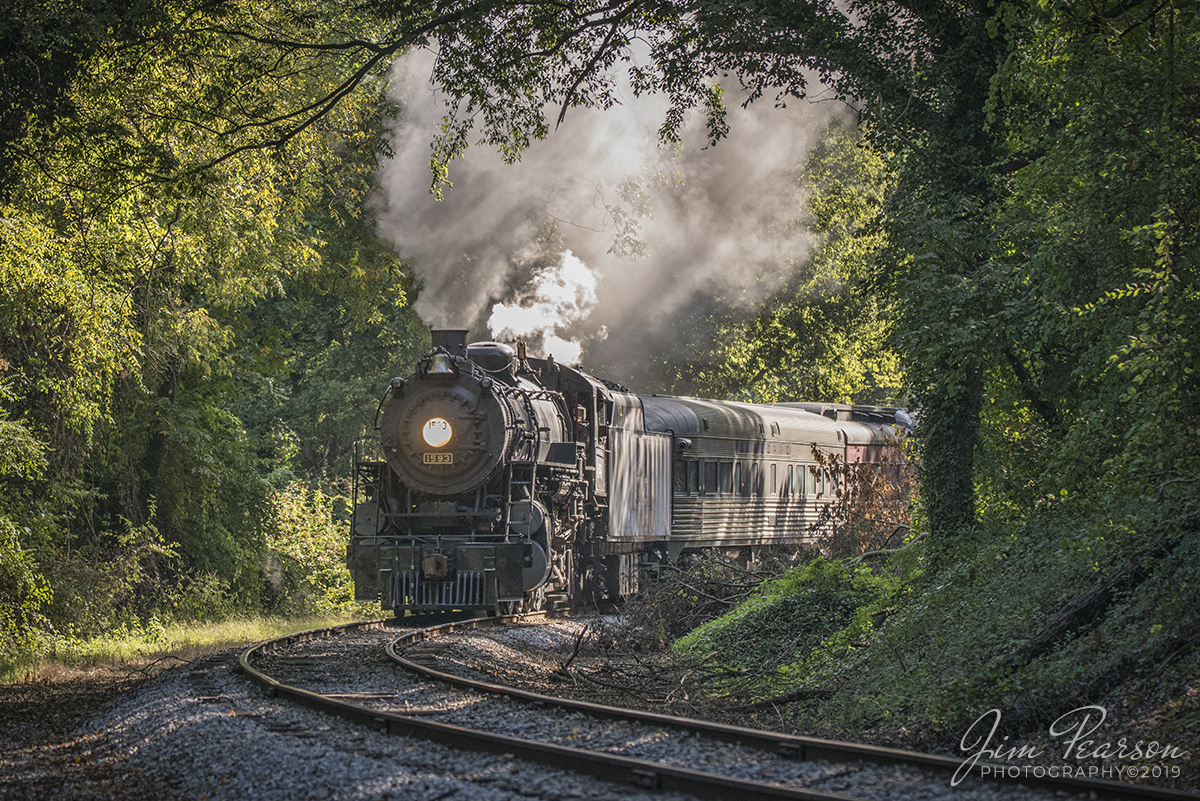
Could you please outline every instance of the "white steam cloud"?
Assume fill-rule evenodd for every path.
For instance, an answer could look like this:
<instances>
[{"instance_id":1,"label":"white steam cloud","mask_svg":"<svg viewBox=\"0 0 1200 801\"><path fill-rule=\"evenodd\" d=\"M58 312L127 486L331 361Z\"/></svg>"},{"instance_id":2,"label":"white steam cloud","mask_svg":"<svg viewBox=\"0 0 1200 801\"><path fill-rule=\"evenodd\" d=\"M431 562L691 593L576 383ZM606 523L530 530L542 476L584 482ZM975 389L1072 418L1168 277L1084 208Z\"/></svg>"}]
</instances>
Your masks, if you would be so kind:
<instances>
[{"instance_id":1,"label":"white steam cloud","mask_svg":"<svg viewBox=\"0 0 1200 801\"><path fill-rule=\"evenodd\" d=\"M579 362L582 354L582 346L579 342L562 339L556 332L560 327L583 322L596 304L596 278L583 262L567 250L557 267L544 271L535 280L532 299L522 304L496 303L487 322L493 336L500 339L537 337L543 339L545 355L554 355L559 362L571 364Z\"/></svg>"},{"instance_id":2,"label":"white steam cloud","mask_svg":"<svg viewBox=\"0 0 1200 801\"><path fill-rule=\"evenodd\" d=\"M582 356L620 366L622 351L648 348L669 352L666 330L687 320L690 303L702 292L753 303L767 297L811 251L812 239L800 223L804 201L796 178L808 150L837 112L835 104L816 105L800 101L785 110L764 103L730 110L731 134L715 147L705 147L703 119L694 119L678 149L660 146L655 135L667 109L662 99L625 97L624 104L605 111L572 109L563 125L543 142L535 142L516 165L508 165L487 145L476 146L450 165L451 186L440 203L430 194L429 147L445 109L429 81L433 55L419 51L397 61L393 83L403 112L395 125L395 157L382 168L384 194L379 227L423 279L416 310L433 327L472 327L475 338L485 323L495 338L526 337L532 347L569 364ZM628 221L636 221L635 242L617 239Z\"/></svg>"}]
</instances>

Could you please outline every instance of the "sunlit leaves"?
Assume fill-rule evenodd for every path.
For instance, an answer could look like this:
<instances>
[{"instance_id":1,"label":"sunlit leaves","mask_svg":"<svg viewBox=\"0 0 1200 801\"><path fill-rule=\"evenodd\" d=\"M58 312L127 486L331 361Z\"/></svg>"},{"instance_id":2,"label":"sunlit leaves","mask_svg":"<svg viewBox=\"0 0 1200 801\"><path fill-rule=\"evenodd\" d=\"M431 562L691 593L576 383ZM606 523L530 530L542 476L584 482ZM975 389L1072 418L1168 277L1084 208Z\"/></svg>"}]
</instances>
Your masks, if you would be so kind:
<instances>
[{"instance_id":1,"label":"sunlit leaves","mask_svg":"<svg viewBox=\"0 0 1200 801\"><path fill-rule=\"evenodd\" d=\"M833 402L894 402L903 389L898 356L887 344L890 335L889 302L879 290L879 254L887 239L879 223L885 190L893 179L882 158L864 147L858 133L835 125L810 155L801 179L808 194L809 228L817 238L817 249L810 262L792 265L790 278L750 321L719 321L714 341L721 344L713 356L711 371L699 375L691 392L712 392L751 401L819 400Z\"/></svg>"},{"instance_id":2,"label":"sunlit leaves","mask_svg":"<svg viewBox=\"0 0 1200 801\"><path fill-rule=\"evenodd\" d=\"M0 382L0 437L13 447L0 473L5 499L0 518L25 524L21 546L51 566L63 550L92 547L98 578L123 526L152 527L178 548L180 568L209 570L233 605L256 604L262 578L262 514L268 488L260 472L259 445L231 408L258 376L310 369L295 358L294 335L316 334L315 343L361 335L358 362L340 361L348 371L372 359L370 338L405 316L405 279L396 261L376 239L366 209L378 155L388 151L380 116L387 111L381 80L360 73L353 97L336 96L351 70L378 56L367 16L322 3L258 4L233 2L186 10L164 6L162 24L142 29L132 42L96 29L63 90L73 114L32 117L18 142L0 220ZM275 330L255 328L255 309L285 295L297 300ZM346 313L309 330L312 306L339 295ZM333 383L312 394L313 405L354 413ZM343 454L363 424L330 433ZM324 50L327 39L346 44L342 29L366 37L361 43ZM345 356L345 350L313 348L304 358ZM384 336L375 344L400 356L406 351ZM357 394L368 394L374 374L363 374ZM398 325L395 337L404 341L413 332ZM57 587L64 576L45 573ZM391 364L375 365L386 377Z\"/></svg>"},{"instance_id":3,"label":"sunlit leaves","mask_svg":"<svg viewBox=\"0 0 1200 801\"><path fill-rule=\"evenodd\" d=\"M1004 253L997 258L1012 272L999 288L1009 299L993 321L1009 344L1012 382L1050 425L1054 446L1044 449L1047 486L1076 486L1109 514L1144 515L1143 524L1172 506L1162 502L1200 479L1181 451L1197 426L1198 389L1194 375L1198 306L1195 243L1198 220L1194 199L1200 179L1196 100L1200 86L1199 35L1195 3L1135 4L1128 14L1088 18L1055 6L1031 9L1008 3L1001 18L1017 45L994 84L992 121L1007 143L1005 182L1011 194L996 218Z\"/></svg>"},{"instance_id":4,"label":"sunlit leaves","mask_svg":"<svg viewBox=\"0 0 1200 801\"><path fill-rule=\"evenodd\" d=\"M132 298L113 276L105 275L96 251L69 237L63 237L43 219L12 207L0 208L0 356L5 361L0 375L12 393L3 400L29 412L28 398L49 406L52 416L34 416L43 437L62 427L88 436L107 411L106 397L117 374L134 366L141 339L134 324Z\"/></svg>"}]
</instances>

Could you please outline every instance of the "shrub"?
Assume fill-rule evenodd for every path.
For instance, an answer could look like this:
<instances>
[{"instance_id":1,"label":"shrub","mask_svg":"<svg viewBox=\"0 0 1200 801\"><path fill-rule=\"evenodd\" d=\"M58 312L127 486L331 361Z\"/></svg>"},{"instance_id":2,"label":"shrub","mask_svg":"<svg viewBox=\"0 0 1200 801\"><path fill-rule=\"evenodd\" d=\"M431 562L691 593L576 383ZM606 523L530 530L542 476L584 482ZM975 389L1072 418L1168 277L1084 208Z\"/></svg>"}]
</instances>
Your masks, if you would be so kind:
<instances>
[{"instance_id":1,"label":"shrub","mask_svg":"<svg viewBox=\"0 0 1200 801\"><path fill-rule=\"evenodd\" d=\"M22 548L18 535L18 527L9 519L0 516L0 649L7 651L27 646L49 625L41 613L53 596L49 585L39 571L32 557Z\"/></svg>"},{"instance_id":2,"label":"shrub","mask_svg":"<svg viewBox=\"0 0 1200 801\"><path fill-rule=\"evenodd\" d=\"M264 566L267 582L263 607L266 612L289 615L347 612L354 608L353 583L345 564L346 532L344 523L334 522L334 509L346 501L342 498L293 482L271 495L267 526L268 559Z\"/></svg>"}]
</instances>

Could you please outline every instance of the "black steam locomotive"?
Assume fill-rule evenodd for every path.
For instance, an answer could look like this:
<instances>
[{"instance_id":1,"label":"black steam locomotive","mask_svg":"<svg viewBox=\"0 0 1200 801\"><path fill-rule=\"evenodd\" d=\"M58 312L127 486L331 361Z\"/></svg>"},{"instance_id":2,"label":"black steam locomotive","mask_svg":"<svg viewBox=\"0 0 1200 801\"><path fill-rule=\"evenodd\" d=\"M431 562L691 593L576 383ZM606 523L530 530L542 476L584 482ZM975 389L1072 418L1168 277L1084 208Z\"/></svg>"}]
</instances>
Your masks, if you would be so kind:
<instances>
[{"instance_id":1,"label":"black steam locomotive","mask_svg":"<svg viewBox=\"0 0 1200 801\"><path fill-rule=\"evenodd\" d=\"M833 494L812 453L836 453L850 463L881 461L910 423L902 409L824 404L752 404L634 394L622 387L552 361L528 357L523 348L491 342L467 344L466 330L433 331L433 347L408 379L393 379L381 403L381 459L357 459L348 561L359 600L375 601L394 611L454 609L507 613L626 597L636 591L640 575L651 567L700 549L717 548L746 553L758 546L814 540L820 510Z\"/></svg>"}]
</instances>

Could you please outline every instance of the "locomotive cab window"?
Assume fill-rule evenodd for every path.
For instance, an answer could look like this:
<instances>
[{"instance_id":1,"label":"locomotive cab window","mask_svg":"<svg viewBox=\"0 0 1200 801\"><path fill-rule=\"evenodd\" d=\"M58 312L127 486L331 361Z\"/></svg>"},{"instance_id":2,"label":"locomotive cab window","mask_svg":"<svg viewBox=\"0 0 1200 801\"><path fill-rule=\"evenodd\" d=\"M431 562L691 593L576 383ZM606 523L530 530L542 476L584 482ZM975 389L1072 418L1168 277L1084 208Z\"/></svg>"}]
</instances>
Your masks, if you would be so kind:
<instances>
[{"instance_id":1,"label":"locomotive cab window","mask_svg":"<svg viewBox=\"0 0 1200 801\"><path fill-rule=\"evenodd\" d=\"M676 494L684 494L687 490L687 465L683 459L675 459L673 463L673 492Z\"/></svg>"},{"instance_id":2,"label":"locomotive cab window","mask_svg":"<svg viewBox=\"0 0 1200 801\"><path fill-rule=\"evenodd\" d=\"M687 490L688 494L698 494L700 490L700 463L695 461L689 461L686 463L687 469Z\"/></svg>"}]
</instances>

